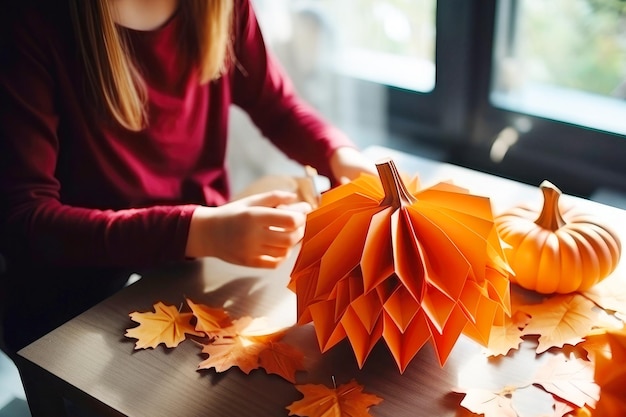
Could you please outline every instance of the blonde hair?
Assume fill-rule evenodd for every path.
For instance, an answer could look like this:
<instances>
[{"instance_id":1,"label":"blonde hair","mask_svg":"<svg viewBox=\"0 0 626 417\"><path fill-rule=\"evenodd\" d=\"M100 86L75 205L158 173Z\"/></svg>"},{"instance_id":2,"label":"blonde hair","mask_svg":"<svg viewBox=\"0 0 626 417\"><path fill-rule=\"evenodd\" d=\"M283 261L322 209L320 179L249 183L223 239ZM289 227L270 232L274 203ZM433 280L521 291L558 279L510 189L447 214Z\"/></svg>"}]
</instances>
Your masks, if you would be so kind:
<instances>
[{"instance_id":1,"label":"blonde hair","mask_svg":"<svg viewBox=\"0 0 626 417\"><path fill-rule=\"evenodd\" d=\"M146 105L147 95L146 88L140 73L134 64L127 41L113 19L113 12L108 0L70 0L72 20L76 35L78 49L86 75L87 92L100 108L108 112L120 125L129 130L138 131L146 127L147 123ZM190 68L193 66L197 69L200 82L205 83L218 78L224 74L232 60L231 29L233 9L233 0L181 0L180 6L184 21L182 36L184 40L182 53L185 61L180 63Z\"/></svg>"}]
</instances>

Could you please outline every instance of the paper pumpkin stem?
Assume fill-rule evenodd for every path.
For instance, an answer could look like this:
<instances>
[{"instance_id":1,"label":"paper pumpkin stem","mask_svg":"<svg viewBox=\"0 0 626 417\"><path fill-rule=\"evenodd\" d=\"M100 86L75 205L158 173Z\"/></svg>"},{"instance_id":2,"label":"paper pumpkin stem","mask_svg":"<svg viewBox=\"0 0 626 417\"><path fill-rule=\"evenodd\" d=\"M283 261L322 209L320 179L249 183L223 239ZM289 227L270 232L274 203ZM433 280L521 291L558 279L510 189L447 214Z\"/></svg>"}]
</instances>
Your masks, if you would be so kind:
<instances>
[{"instance_id":1,"label":"paper pumpkin stem","mask_svg":"<svg viewBox=\"0 0 626 417\"><path fill-rule=\"evenodd\" d=\"M381 201L380 206L398 208L412 204L418 200L407 190L407 189L399 174L394 162L390 159L385 159L376 163L377 170L382 184L385 195L384 199Z\"/></svg>"},{"instance_id":2,"label":"paper pumpkin stem","mask_svg":"<svg viewBox=\"0 0 626 417\"><path fill-rule=\"evenodd\" d=\"M566 224L560 212L558 203L561 192L557 187L545 179L540 185L543 194L544 202L541 213L535 222L538 226L542 227L551 231L555 231L562 227Z\"/></svg>"}]
</instances>

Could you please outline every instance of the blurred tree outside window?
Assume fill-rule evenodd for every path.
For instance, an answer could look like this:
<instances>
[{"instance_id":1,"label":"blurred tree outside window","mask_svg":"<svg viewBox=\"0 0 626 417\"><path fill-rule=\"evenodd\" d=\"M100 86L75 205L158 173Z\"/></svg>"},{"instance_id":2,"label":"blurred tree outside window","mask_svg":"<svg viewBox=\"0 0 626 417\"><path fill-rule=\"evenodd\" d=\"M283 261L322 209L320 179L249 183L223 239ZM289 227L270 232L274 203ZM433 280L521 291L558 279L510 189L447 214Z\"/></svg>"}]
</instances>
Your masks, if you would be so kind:
<instances>
[{"instance_id":1,"label":"blurred tree outside window","mask_svg":"<svg viewBox=\"0 0 626 417\"><path fill-rule=\"evenodd\" d=\"M626 112L626 0L500 0L498 4L494 49L494 74L492 86L491 100L494 105L510 110L620 134L626 134L626 125L623 121L623 116Z\"/></svg>"}]
</instances>

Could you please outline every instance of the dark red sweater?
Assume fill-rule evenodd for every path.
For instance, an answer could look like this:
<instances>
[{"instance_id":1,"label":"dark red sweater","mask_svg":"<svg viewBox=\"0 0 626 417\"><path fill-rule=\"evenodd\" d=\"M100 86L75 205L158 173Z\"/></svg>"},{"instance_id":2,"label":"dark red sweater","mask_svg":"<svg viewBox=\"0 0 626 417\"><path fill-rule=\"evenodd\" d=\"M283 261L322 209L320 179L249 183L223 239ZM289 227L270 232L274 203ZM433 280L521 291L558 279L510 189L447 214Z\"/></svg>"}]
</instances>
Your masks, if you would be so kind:
<instances>
[{"instance_id":1,"label":"dark red sweater","mask_svg":"<svg viewBox=\"0 0 626 417\"><path fill-rule=\"evenodd\" d=\"M70 288L78 292L77 298L88 298L75 287L81 285L99 297L98 280L90 268L150 266L163 262L183 259L190 218L197 204L216 205L224 203L230 196L225 158L229 107L234 104L245 110L263 134L290 157L301 163L313 165L324 175L329 175L328 157L337 147L353 145L346 137L326 123L295 95L293 87L265 46L249 0L236 0L235 5L235 53L238 63L225 76L207 85L199 85L192 71L183 72L178 51L179 29L184 23L179 13L158 30L147 32L127 30L149 91L149 127L141 132L131 132L101 119L82 93L84 84L66 4L62 2L41 2L39 9L11 22L0 58L0 250L8 259L13 293L21 294L31 288L42 288L37 294L50 303L71 303Z\"/></svg>"},{"instance_id":2,"label":"dark red sweater","mask_svg":"<svg viewBox=\"0 0 626 417\"><path fill-rule=\"evenodd\" d=\"M234 103L247 111L262 133L293 159L316 167L322 174L329 175L328 157L337 146L350 145L345 137L324 122L298 98L276 61L267 51L249 1L236 1L236 56L239 64L229 74L208 85L199 85L195 76L188 76L182 71L177 46L182 17L177 15L159 30L148 32L127 30L149 89L149 128L136 133L101 122L81 93L82 76L76 57L70 26L64 21L52 21L41 15L29 15L27 21L19 24L13 38L13 49L7 55L0 74L2 159L0 193L7 198L2 201L4 241L9 243L11 253L32 261L61 265L122 265L149 264L165 259L182 259L191 215L195 204L220 205L230 197L225 159L229 106Z\"/></svg>"}]
</instances>

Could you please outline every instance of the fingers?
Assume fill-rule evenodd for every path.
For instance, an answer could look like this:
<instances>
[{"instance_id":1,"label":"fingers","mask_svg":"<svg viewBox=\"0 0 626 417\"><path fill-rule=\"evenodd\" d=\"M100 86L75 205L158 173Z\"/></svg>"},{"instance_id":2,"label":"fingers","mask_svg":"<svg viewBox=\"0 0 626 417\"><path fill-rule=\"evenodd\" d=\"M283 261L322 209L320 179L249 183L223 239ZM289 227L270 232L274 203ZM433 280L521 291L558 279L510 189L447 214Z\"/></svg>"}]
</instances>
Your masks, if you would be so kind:
<instances>
[{"instance_id":1,"label":"fingers","mask_svg":"<svg viewBox=\"0 0 626 417\"><path fill-rule=\"evenodd\" d=\"M261 245L258 250L260 254L249 261L250 266L266 268L275 268L283 261L288 258L294 246L298 244L303 239L305 227L303 223L302 225L291 230L283 229L272 226L266 229L261 239Z\"/></svg>"},{"instance_id":2,"label":"fingers","mask_svg":"<svg viewBox=\"0 0 626 417\"><path fill-rule=\"evenodd\" d=\"M308 202L300 201L302 202L298 202L290 204L282 204L277 206L276 208L281 209L294 211L306 214L312 211L312 206Z\"/></svg>"},{"instance_id":3,"label":"fingers","mask_svg":"<svg viewBox=\"0 0 626 417\"><path fill-rule=\"evenodd\" d=\"M357 150L349 147L343 147L337 149L332 155L330 160L331 170L336 180L343 184L345 180L342 177L348 178L348 180L354 180L362 173L368 173L373 175L377 175L377 171L374 163Z\"/></svg>"},{"instance_id":4,"label":"fingers","mask_svg":"<svg viewBox=\"0 0 626 417\"><path fill-rule=\"evenodd\" d=\"M293 249L292 247L280 248L265 246L267 247L263 247L260 254L253 255L241 260L239 264L250 267L265 268L275 268L277 267L290 256Z\"/></svg>"},{"instance_id":5,"label":"fingers","mask_svg":"<svg viewBox=\"0 0 626 417\"><path fill-rule=\"evenodd\" d=\"M247 266L265 268L274 268L287 258L295 245L301 241L304 235L307 213L312 209L308 203L297 203L297 196L291 192L274 191L252 196L214 208L198 208L192 218L186 251L186 256L214 256L231 263Z\"/></svg>"},{"instance_id":6,"label":"fingers","mask_svg":"<svg viewBox=\"0 0 626 417\"><path fill-rule=\"evenodd\" d=\"M274 227L269 227L264 237L262 246L267 247L288 248L292 247L301 241L304 235L305 226L301 226L292 230L278 229Z\"/></svg>"},{"instance_id":7,"label":"fingers","mask_svg":"<svg viewBox=\"0 0 626 417\"><path fill-rule=\"evenodd\" d=\"M297 194L286 191L276 190L273 191L257 194L238 200L240 202L249 206L261 206L274 208L281 205L288 205L296 202L298 198Z\"/></svg>"},{"instance_id":8,"label":"fingers","mask_svg":"<svg viewBox=\"0 0 626 417\"><path fill-rule=\"evenodd\" d=\"M258 268L273 269L278 267L289 255L287 252L287 255L283 257L273 257L266 255L262 255L253 259L248 262L247 266Z\"/></svg>"},{"instance_id":9,"label":"fingers","mask_svg":"<svg viewBox=\"0 0 626 417\"><path fill-rule=\"evenodd\" d=\"M250 215L255 217L255 222L261 227L281 230L292 231L297 229L305 224L306 220L306 214L298 211L273 208L266 208L258 207L250 211Z\"/></svg>"}]
</instances>

